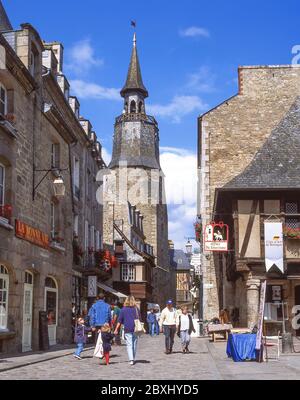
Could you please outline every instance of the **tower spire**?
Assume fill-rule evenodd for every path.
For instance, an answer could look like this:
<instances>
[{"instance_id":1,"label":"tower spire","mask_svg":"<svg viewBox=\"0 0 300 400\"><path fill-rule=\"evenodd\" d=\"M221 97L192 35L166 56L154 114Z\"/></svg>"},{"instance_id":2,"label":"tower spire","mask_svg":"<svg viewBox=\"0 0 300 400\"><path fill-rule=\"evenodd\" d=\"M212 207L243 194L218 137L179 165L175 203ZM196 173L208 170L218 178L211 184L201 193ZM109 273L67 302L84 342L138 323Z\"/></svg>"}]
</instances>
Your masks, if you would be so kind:
<instances>
[{"instance_id":1,"label":"tower spire","mask_svg":"<svg viewBox=\"0 0 300 400\"><path fill-rule=\"evenodd\" d=\"M127 93L134 91L140 92L144 97L144 98L148 97L148 92L143 83L140 65L137 50L137 45L136 32L134 32L133 41L133 46L130 63L126 81L125 85L121 91L121 97L125 97Z\"/></svg>"}]
</instances>

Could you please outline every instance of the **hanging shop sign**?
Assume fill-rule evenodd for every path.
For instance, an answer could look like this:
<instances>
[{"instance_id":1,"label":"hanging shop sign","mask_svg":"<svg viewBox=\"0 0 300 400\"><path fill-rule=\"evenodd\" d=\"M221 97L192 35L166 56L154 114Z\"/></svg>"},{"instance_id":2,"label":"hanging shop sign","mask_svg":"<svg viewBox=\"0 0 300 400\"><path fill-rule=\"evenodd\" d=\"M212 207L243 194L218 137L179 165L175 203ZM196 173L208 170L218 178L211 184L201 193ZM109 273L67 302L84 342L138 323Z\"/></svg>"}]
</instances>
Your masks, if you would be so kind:
<instances>
[{"instance_id":1,"label":"hanging shop sign","mask_svg":"<svg viewBox=\"0 0 300 400\"><path fill-rule=\"evenodd\" d=\"M229 226L221 222L217 223L213 222L205 227L204 237L205 247L205 251L222 252L227 252L228 250Z\"/></svg>"},{"instance_id":2,"label":"hanging shop sign","mask_svg":"<svg viewBox=\"0 0 300 400\"><path fill-rule=\"evenodd\" d=\"M97 297L97 276L88 276L88 297L91 298Z\"/></svg>"},{"instance_id":3,"label":"hanging shop sign","mask_svg":"<svg viewBox=\"0 0 300 400\"><path fill-rule=\"evenodd\" d=\"M284 253L283 246L283 226L282 222L265 221L264 227L265 233L265 260L267 273L274 265L284 274L284 264L283 257Z\"/></svg>"},{"instance_id":4,"label":"hanging shop sign","mask_svg":"<svg viewBox=\"0 0 300 400\"><path fill-rule=\"evenodd\" d=\"M49 248L49 236L41 231L30 226L18 220L16 220L15 225L15 233L18 238L25 240L34 244L40 247L47 249Z\"/></svg>"}]
</instances>

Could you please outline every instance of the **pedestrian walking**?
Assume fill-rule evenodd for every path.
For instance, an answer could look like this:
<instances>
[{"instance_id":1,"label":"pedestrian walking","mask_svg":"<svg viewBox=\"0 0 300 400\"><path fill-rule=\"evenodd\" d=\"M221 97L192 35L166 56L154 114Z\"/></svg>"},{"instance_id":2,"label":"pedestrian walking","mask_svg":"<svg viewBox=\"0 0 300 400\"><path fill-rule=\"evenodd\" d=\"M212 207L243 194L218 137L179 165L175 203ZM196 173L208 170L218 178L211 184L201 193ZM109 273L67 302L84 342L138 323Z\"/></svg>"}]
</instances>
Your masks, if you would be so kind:
<instances>
[{"instance_id":1,"label":"pedestrian walking","mask_svg":"<svg viewBox=\"0 0 300 400\"><path fill-rule=\"evenodd\" d=\"M94 303L89 311L89 322L93 332L99 332L101 329L106 323L111 324L111 307L105 301L105 296L106 295L102 294L98 296L98 300ZM95 335L95 343L97 340L97 335Z\"/></svg>"},{"instance_id":2,"label":"pedestrian walking","mask_svg":"<svg viewBox=\"0 0 300 400\"><path fill-rule=\"evenodd\" d=\"M118 323L114 333L116 336L119 332L121 325L124 325L124 330L128 356L130 365L134 366L136 359L137 347L138 339L138 335L136 331L136 321L139 322L141 321L141 315L136 303L134 296L130 296L125 299L124 306L121 310L119 317Z\"/></svg>"},{"instance_id":3,"label":"pedestrian walking","mask_svg":"<svg viewBox=\"0 0 300 400\"><path fill-rule=\"evenodd\" d=\"M160 319L160 328L162 333L164 333L165 337L165 354L169 355L173 352L174 339L176 332L176 311L174 307L173 306L173 302L172 300L168 300L166 304L166 308L162 311Z\"/></svg>"},{"instance_id":4,"label":"pedestrian walking","mask_svg":"<svg viewBox=\"0 0 300 400\"><path fill-rule=\"evenodd\" d=\"M111 332L111 328L110 325L106 323L101 329L102 344L103 350L103 355L105 359L106 365L109 365L110 359L110 353L112 348L111 345L113 338L114 340L114 336Z\"/></svg>"},{"instance_id":5,"label":"pedestrian walking","mask_svg":"<svg viewBox=\"0 0 300 400\"><path fill-rule=\"evenodd\" d=\"M149 333L152 338L155 334L156 326L157 321L156 316L154 312L154 309L151 309L147 316L147 320Z\"/></svg>"},{"instance_id":6,"label":"pedestrian walking","mask_svg":"<svg viewBox=\"0 0 300 400\"><path fill-rule=\"evenodd\" d=\"M77 349L75 352L74 357L79 360L82 360L81 355L81 354L84 349L84 347L87 342L87 333L92 329L87 327L86 328L84 318L81 317L77 319L77 323L75 329L75 335L74 340L77 345Z\"/></svg>"},{"instance_id":7,"label":"pedestrian walking","mask_svg":"<svg viewBox=\"0 0 300 400\"><path fill-rule=\"evenodd\" d=\"M191 340L191 336L192 332L196 332L193 324L193 320L191 315L188 311L188 307L184 306L182 308L182 312L177 318L177 333L181 340L182 348L182 352L183 354L190 353L189 347Z\"/></svg>"},{"instance_id":8,"label":"pedestrian walking","mask_svg":"<svg viewBox=\"0 0 300 400\"><path fill-rule=\"evenodd\" d=\"M113 307L112 328L114 332L115 328L116 329L118 322L121 310L120 305L118 302L116 302ZM115 339L114 341L116 345L121 345L121 338L120 333L117 335L115 335Z\"/></svg>"}]
</instances>

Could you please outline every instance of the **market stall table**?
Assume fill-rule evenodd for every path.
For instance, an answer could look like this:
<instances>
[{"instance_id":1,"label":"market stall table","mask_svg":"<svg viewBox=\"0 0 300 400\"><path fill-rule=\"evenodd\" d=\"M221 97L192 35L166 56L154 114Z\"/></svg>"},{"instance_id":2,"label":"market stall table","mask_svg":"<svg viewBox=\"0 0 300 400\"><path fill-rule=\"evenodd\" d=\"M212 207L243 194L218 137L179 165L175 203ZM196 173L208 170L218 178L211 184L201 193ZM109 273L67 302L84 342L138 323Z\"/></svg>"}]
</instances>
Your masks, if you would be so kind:
<instances>
[{"instance_id":1,"label":"market stall table","mask_svg":"<svg viewBox=\"0 0 300 400\"><path fill-rule=\"evenodd\" d=\"M249 360L256 360L256 342L257 334L229 334L227 345L227 354L229 358L231 358L236 362L240 362Z\"/></svg>"},{"instance_id":2,"label":"market stall table","mask_svg":"<svg viewBox=\"0 0 300 400\"><path fill-rule=\"evenodd\" d=\"M212 335L213 342L217 341L216 340L216 335L218 334L223 335L225 341L226 340L228 339L228 335L233 327L231 324L209 324L207 328L208 330L209 335Z\"/></svg>"}]
</instances>

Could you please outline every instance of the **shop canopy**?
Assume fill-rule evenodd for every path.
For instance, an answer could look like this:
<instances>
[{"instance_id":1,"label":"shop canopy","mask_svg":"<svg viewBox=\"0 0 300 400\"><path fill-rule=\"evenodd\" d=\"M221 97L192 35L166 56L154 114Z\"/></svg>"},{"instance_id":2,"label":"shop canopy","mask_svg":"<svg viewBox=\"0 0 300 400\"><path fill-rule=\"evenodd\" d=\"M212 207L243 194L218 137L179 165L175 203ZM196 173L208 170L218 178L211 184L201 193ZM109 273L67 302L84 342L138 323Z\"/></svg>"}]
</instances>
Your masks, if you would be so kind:
<instances>
[{"instance_id":1,"label":"shop canopy","mask_svg":"<svg viewBox=\"0 0 300 400\"><path fill-rule=\"evenodd\" d=\"M98 287L106 292L110 293L117 297L121 300L122 299L126 299L127 297L128 296L124 294L119 292L112 288L102 283L99 283L98 281L97 285Z\"/></svg>"}]
</instances>

